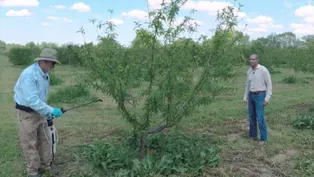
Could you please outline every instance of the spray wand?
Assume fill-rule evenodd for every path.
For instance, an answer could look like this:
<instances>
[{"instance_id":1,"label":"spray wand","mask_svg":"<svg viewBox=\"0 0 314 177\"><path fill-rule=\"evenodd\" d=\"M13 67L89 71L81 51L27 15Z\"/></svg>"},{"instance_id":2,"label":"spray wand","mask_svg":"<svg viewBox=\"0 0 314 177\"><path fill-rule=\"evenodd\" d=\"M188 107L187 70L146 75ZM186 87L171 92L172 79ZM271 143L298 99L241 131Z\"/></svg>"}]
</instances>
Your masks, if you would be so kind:
<instances>
[{"instance_id":1,"label":"spray wand","mask_svg":"<svg viewBox=\"0 0 314 177\"><path fill-rule=\"evenodd\" d=\"M97 102L102 102L102 100L100 99L93 101L80 105L67 109L61 108L61 111L64 113L70 110L78 108L84 106Z\"/></svg>"}]
</instances>

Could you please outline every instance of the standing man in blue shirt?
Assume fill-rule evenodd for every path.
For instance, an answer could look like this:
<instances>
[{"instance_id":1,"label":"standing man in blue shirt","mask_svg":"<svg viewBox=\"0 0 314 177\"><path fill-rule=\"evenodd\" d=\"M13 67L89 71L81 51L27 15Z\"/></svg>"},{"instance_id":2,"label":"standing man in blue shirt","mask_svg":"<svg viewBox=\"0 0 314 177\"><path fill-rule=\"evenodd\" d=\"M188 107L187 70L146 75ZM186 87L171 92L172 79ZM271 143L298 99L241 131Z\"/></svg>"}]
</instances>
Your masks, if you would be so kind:
<instances>
[{"instance_id":1,"label":"standing man in blue shirt","mask_svg":"<svg viewBox=\"0 0 314 177\"><path fill-rule=\"evenodd\" d=\"M16 105L15 107L17 112L19 127L19 137L20 143L27 166L27 171L30 177L35 177L40 176L40 170L49 170L53 172L51 168L52 158L51 141L48 128L47 119L51 119L52 116L56 118L61 117L63 113L60 108L54 108L47 104L48 91L50 79L48 74L54 67L56 63L62 64L57 59L57 53L56 49L46 48L42 50L40 56L33 61L37 61L25 69L19 77L14 88L15 93L14 98ZM56 170L54 174L59 174Z\"/></svg>"},{"instance_id":2,"label":"standing man in blue shirt","mask_svg":"<svg viewBox=\"0 0 314 177\"><path fill-rule=\"evenodd\" d=\"M261 134L260 139L260 145L264 144L267 140L267 127L264 118L264 107L268 105L272 94L272 85L271 76L267 68L259 63L259 58L256 54L250 55L249 61L251 68L248 69L247 73L245 89L243 101L244 105L248 103L249 121L250 123L249 138L256 139L257 137L257 122L258 122L260 133Z\"/></svg>"}]
</instances>

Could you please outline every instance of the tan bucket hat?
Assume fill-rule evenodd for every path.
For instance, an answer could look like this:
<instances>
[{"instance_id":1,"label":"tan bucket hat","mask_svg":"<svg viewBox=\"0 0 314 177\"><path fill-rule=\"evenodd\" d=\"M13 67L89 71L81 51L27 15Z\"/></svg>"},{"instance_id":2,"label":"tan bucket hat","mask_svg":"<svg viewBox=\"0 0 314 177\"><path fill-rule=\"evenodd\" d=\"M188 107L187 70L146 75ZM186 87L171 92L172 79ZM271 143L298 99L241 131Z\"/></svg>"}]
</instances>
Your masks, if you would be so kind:
<instances>
[{"instance_id":1,"label":"tan bucket hat","mask_svg":"<svg viewBox=\"0 0 314 177\"><path fill-rule=\"evenodd\" d=\"M39 57L33 60L36 61L43 60L55 62L60 64L62 63L58 61L57 58L57 51L55 49L49 48L44 48L41 53Z\"/></svg>"}]
</instances>

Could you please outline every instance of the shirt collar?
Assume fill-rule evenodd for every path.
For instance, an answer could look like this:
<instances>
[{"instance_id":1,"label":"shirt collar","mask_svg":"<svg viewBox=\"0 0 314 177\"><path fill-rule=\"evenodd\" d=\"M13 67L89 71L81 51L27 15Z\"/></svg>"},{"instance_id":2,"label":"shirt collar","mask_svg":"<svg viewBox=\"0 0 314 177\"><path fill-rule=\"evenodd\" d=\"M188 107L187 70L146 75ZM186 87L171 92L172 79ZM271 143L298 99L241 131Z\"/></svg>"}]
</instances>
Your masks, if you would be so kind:
<instances>
[{"instance_id":1,"label":"shirt collar","mask_svg":"<svg viewBox=\"0 0 314 177\"><path fill-rule=\"evenodd\" d=\"M262 65L258 64L255 69L260 69L262 67L260 66ZM252 66L250 69L253 70Z\"/></svg>"},{"instance_id":2,"label":"shirt collar","mask_svg":"<svg viewBox=\"0 0 314 177\"><path fill-rule=\"evenodd\" d=\"M47 74L43 72L43 71L40 67L38 63L35 63L35 67L36 69L40 74L42 76L45 78L47 77Z\"/></svg>"},{"instance_id":3,"label":"shirt collar","mask_svg":"<svg viewBox=\"0 0 314 177\"><path fill-rule=\"evenodd\" d=\"M261 66L259 63L256 68L259 69Z\"/></svg>"}]
</instances>

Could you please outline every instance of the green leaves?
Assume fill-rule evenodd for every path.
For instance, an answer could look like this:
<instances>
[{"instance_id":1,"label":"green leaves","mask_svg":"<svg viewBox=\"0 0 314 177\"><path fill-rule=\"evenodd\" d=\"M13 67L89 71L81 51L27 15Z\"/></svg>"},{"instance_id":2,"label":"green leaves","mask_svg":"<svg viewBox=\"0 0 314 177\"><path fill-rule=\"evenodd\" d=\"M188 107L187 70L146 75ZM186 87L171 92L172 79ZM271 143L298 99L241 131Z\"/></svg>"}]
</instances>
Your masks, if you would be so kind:
<instances>
[{"instance_id":1,"label":"green leaves","mask_svg":"<svg viewBox=\"0 0 314 177\"><path fill-rule=\"evenodd\" d=\"M293 126L298 129L310 129L314 130L314 120L313 116L305 115L301 116L298 116L293 122Z\"/></svg>"},{"instance_id":2,"label":"green leaves","mask_svg":"<svg viewBox=\"0 0 314 177\"><path fill-rule=\"evenodd\" d=\"M178 175L182 174L196 176L200 175L206 167L216 167L221 163L221 158L218 154L221 150L213 146L220 141L212 137L208 137L177 132L173 132L165 136L161 134L156 134L149 137L147 145L145 148L146 156L142 161L138 160L136 153L138 150L137 146L133 146L133 140L124 139L123 141L115 142L106 141L108 142L98 141L86 148L83 154L87 157L88 160L93 166L100 176L106 175L107 176L159 176Z\"/></svg>"}]
</instances>

